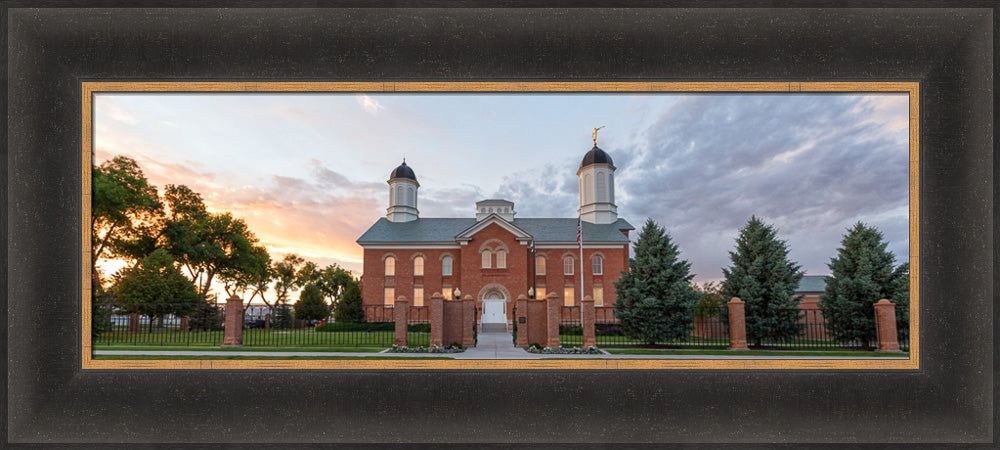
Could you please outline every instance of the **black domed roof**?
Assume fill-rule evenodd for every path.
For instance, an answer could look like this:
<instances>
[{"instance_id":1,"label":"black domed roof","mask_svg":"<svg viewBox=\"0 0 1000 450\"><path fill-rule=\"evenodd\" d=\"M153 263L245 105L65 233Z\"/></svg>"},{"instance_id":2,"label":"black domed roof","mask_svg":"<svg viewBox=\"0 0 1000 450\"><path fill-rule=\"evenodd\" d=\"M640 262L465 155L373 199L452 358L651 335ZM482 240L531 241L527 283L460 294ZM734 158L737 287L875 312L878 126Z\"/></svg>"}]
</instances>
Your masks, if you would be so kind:
<instances>
[{"instance_id":1,"label":"black domed roof","mask_svg":"<svg viewBox=\"0 0 1000 450\"><path fill-rule=\"evenodd\" d=\"M581 164L581 168L594 164L607 164L613 166L613 162L611 156L595 145L585 156Z\"/></svg>"},{"instance_id":2,"label":"black domed roof","mask_svg":"<svg viewBox=\"0 0 1000 450\"><path fill-rule=\"evenodd\" d=\"M416 176L412 169L406 164L404 159L402 164L393 170L390 175L390 179L401 178L411 179L416 181Z\"/></svg>"}]
</instances>

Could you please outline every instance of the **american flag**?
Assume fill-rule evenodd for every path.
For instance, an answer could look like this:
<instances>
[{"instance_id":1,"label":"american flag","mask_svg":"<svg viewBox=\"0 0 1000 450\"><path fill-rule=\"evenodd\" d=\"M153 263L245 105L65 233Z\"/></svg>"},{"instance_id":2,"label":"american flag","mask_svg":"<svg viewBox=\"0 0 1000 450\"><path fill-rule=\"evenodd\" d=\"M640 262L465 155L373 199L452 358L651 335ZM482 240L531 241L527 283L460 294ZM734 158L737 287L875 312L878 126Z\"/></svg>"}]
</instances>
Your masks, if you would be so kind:
<instances>
[{"instance_id":1,"label":"american flag","mask_svg":"<svg viewBox=\"0 0 1000 450\"><path fill-rule=\"evenodd\" d=\"M582 251L582 218L578 218L577 237L578 246L579 246Z\"/></svg>"}]
</instances>

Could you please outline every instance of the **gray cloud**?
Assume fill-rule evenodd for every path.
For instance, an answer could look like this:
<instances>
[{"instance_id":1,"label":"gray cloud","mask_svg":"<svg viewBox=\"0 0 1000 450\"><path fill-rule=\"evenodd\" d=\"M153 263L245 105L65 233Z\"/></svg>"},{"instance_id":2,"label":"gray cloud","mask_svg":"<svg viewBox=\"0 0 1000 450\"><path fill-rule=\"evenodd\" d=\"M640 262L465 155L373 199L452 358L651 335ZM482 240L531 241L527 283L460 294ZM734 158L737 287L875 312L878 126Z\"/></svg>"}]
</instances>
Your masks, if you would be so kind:
<instances>
[{"instance_id":1,"label":"gray cloud","mask_svg":"<svg viewBox=\"0 0 1000 450\"><path fill-rule=\"evenodd\" d=\"M861 96L738 95L688 96L660 116L648 128L635 131L628 142L610 143L605 147L617 165L616 189L620 214L639 228L648 216L667 229L701 279L721 278L721 267L729 265L728 253L733 247L739 229L752 214L779 228L779 237L788 241L792 256L811 274L824 274L847 227L859 220L880 227L900 261L907 257L908 220L905 214L887 214L908 205L908 147L905 130L898 131L898 117L880 117L887 112L882 102L875 108ZM577 203L576 162L547 167L541 175L522 173L504 180L499 193L515 198L521 212L574 217ZM907 112L903 100L899 113Z\"/></svg>"}]
</instances>

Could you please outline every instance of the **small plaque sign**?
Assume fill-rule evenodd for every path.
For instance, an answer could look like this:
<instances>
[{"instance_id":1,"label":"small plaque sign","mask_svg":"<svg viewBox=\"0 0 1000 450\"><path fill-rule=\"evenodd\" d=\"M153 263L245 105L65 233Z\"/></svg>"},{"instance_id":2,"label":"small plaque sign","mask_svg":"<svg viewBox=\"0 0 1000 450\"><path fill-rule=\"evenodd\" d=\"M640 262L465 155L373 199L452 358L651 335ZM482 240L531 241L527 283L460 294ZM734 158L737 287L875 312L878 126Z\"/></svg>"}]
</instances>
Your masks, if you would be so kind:
<instances>
[{"instance_id":1,"label":"small plaque sign","mask_svg":"<svg viewBox=\"0 0 1000 450\"><path fill-rule=\"evenodd\" d=\"M526 317L519 317L518 320L519 323L526 323Z\"/></svg>"}]
</instances>

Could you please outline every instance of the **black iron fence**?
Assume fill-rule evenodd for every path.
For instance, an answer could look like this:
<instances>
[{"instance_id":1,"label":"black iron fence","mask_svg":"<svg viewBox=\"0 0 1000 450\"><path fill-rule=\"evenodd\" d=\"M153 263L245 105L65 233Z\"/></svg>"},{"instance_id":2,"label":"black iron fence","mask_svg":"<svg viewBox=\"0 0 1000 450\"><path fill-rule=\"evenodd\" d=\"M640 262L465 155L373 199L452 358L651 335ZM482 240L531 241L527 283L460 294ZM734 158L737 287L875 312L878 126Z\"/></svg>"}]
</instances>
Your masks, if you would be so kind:
<instances>
[{"instance_id":1,"label":"black iron fence","mask_svg":"<svg viewBox=\"0 0 1000 450\"><path fill-rule=\"evenodd\" d=\"M333 320L329 307L322 305L296 307L292 305L271 307L254 305L243 309L242 342L247 347L358 347L387 348L394 344L395 326L393 308L379 305L363 306L365 322L355 323L338 323ZM162 346L209 347L222 345L225 334L225 305L200 305L194 310L180 310L165 304L96 304L93 315L93 345L98 346ZM429 344L430 327L429 312L427 308L414 307L409 310L407 333L410 346L425 346Z\"/></svg>"}]
</instances>

